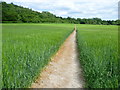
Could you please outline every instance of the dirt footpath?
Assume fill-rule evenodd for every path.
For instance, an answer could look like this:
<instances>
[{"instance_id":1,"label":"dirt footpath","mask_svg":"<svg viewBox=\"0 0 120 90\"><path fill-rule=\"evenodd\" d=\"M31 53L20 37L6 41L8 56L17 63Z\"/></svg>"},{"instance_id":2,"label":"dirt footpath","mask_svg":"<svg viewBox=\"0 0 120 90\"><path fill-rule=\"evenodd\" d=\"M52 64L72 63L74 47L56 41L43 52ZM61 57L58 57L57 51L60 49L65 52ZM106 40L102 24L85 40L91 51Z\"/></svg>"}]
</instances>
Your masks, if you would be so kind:
<instances>
[{"instance_id":1,"label":"dirt footpath","mask_svg":"<svg viewBox=\"0 0 120 90\"><path fill-rule=\"evenodd\" d=\"M40 76L36 81L36 82L32 84L31 88L82 88L84 84L84 80L82 75L80 66L79 62L80 63L77 57L77 53L76 38L76 31L75 29L74 31L66 40L57 53L52 59L48 66L46 66L46 67L40 75ZM76 27L74 28L76 29Z\"/></svg>"}]
</instances>

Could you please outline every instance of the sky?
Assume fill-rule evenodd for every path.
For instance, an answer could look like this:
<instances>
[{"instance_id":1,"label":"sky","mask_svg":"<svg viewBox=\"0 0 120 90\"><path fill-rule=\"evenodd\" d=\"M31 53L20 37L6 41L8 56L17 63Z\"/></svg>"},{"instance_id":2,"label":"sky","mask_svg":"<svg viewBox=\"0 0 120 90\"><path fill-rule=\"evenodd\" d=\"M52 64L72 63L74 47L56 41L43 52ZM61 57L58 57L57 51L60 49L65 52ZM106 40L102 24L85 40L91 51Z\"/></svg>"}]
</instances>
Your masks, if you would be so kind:
<instances>
[{"instance_id":1,"label":"sky","mask_svg":"<svg viewBox=\"0 0 120 90\"><path fill-rule=\"evenodd\" d=\"M119 0L1 0L6 2L9 3L13 2L14 4L22 6L33 9L33 10L41 12L44 11L48 11L58 16L66 17L70 16L68 17L77 18L93 18L97 17L102 19L105 20L114 20L118 19L118 4Z\"/></svg>"}]
</instances>

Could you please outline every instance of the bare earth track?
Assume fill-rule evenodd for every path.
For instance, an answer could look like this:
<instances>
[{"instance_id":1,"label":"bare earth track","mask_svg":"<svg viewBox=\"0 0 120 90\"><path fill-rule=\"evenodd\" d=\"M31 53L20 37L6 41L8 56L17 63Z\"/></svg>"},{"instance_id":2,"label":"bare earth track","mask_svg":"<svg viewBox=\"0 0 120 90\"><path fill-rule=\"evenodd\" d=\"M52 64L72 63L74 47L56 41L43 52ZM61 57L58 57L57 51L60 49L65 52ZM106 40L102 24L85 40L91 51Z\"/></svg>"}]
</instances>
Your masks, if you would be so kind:
<instances>
[{"instance_id":1,"label":"bare earth track","mask_svg":"<svg viewBox=\"0 0 120 90\"><path fill-rule=\"evenodd\" d=\"M82 71L79 63L80 63L77 57L77 53L76 38L76 26L75 29L72 34L68 37L55 56L53 57L52 58L52 59L48 66L46 66L42 73L40 75L38 79L32 84L31 88L82 88L84 84L84 80L82 75Z\"/></svg>"}]
</instances>

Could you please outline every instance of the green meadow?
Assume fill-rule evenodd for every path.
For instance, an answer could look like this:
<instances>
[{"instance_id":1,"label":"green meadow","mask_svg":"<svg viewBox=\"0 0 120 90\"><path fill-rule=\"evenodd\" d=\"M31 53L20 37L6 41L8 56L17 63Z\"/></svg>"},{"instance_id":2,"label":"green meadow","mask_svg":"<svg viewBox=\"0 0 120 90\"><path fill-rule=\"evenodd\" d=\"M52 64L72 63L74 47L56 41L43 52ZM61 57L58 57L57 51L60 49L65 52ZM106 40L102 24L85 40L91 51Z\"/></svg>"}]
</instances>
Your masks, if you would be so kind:
<instances>
[{"instance_id":1,"label":"green meadow","mask_svg":"<svg viewBox=\"0 0 120 90\"><path fill-rule=\"evenodd\" d=\"M3 27L2 34L2 63L3 79L3 83L2 87L5 88L21 88L29 87L33 81L37 78L39 74L42 70L48 63L49 62L51 57L56 53L59 48L63 43L68 36L72 33L74 26L74 24L3 24L2 27ZM83 74L85 79L86 84L85 87L90 88L113 88L118 87L118 31L117 26L105 25L85 25L77 24L77 45L79 52L79 60L83 70Z\"/></svg>"},{"instance_id":2,"label":"green meadow","mask_svg":"<svg viewBox=\"0 0 120 90\"><path fill-rule=\"evenodd\" d=\"M86 82L86 87L93 88L117 88L118 86L118 75L119 77L118 70L118 26L114 26L100 25L77 25L77 37L79 53L80 62L81 62L84 74L84 75Z\"/></svg>"},{"instance_id":3,"label":"green meadow","mask_svg":"<svg viewBox=\"0 0 120 90\"><path fill-rule=\"evenodd\" d=\"M2 24L0 24L0 90L2 87Z\"/></svg>"},{"instance_id":4,"label":"green meadow","mask_svg":"<svg viewBox=\"0 0 120 90\"><path fill-rule=\"evenodd\" d=\"M73 30L74 25L65 24L67 25L61 24L20 24L3 24L2 39L3 37L2 43L3 47L1 48L3 49L2 56L3 62L2 60L3 67L2 65L3 71L3 88L11 88L28 87L36 78L37 77L44 66L47 65L50 60L50 57L55 54L55 53L59 48L60 46L64 41L70 34Z\"/></svg>"}]
</instances>

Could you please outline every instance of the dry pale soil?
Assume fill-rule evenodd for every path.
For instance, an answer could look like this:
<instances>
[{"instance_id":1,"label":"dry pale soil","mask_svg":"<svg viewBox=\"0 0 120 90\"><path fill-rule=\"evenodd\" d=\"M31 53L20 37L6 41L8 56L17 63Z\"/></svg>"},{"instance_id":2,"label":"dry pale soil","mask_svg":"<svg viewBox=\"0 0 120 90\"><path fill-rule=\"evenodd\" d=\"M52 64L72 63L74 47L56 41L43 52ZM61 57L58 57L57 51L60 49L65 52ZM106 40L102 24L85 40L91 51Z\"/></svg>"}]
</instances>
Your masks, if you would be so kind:
<instances>
[{"instance_id":1,"label":"dry pale soil","mask_svg":"<svg viewBox=\"0 0 120 90\"><path fill-rule=\"evenodd\" d=\"M58 51L51 59L51 61L44 69L40 74L40 75L34 83L32 83L31 88L82 88L84 84L84 79L82 73L82 71L78 57L76 42L76 26L75 29L72 34L68 37Z\"/></svg>"}]
</instances>

